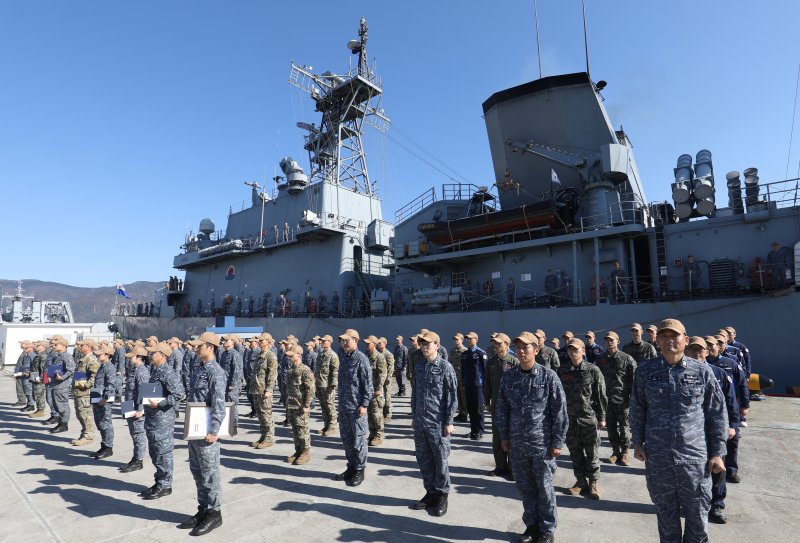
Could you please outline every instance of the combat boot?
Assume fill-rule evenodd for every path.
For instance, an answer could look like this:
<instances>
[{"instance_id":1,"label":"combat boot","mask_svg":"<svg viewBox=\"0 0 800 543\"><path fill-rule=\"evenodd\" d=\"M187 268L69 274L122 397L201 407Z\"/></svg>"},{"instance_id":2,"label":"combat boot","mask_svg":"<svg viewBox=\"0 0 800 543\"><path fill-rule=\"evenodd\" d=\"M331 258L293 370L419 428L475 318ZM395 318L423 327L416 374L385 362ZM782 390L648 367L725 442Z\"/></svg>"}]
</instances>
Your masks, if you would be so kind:
<instances>
[{"instance_id":1,"label":"combat boot","mask_svg":"<svg viewBox=\"0 0 800 543\"><path fill-rule=\"evenodd\" d=\"M338 431L337 428L328 428L324 430L323 431L321 435L326 437L335 435Z\"/></svg>"},{"instance_id":2,"label":"combat boot","mask_svg":"<svg viewBox=\"0 0 800 543\"><path fill-rule=\"evenodd\" d=\"M359 486L364 480L364 469L356 470L353 476L348 480L346 480L347 485L354 487Z\"/></svg>"},{"instance_id":3,"label":"combat boot","mask_svg":"<svg viewBox=\"0 0 800 543\"><path fill-rule=\"evenodd\" d=\"M305 464L309 462L311 458L310 451L309 449L305 449L301 451L301 452L293 462L294 465L301 465Z\"/></svg>"},{"instance_id":4,"label":"combat boot","mask_svg":"<svg viewBox=\"0 0 800 543\"><path fill-rule=\"evenodd\" d=\"M411 509L418 510L426 509L431 506L432 502L436 499L436 494L431 492L426 492L425 496L416 502L411 506Z\"/></svg>"},{"instance_id":5,"label":"combat boot","mask_svg":"<svg viewBox=\"0 0 800 543\"><path fill-rule=\"evenodd\" d=\"M127 473L143 469L143 464L142 460L132 459L129 463L119 469L119 471L123 473Z\"/></svg>"},{"instance_id":6,"label":"combat boot","mask_svg":"<svg viewBox=\"0 0 800 543\"><path fill-rule=\"evenodd\" d=\"M573 485L573 486L567 489L567 493L573 496L578 496L585 492L589 489L589 485L584 477L579 477Z\"/></svg>"},{"instance_id":7,"label":"combat boot","mask_svg":"<svg viewBox=\"0 0 800 543\"><path fill-rule=\"evenodd\" d=\"M271 447L273 445L273 441L269 440L262 440L264 441L259 441L255 446L256 449L263 449Z\"/></svg>"},{"instance_id":8,"label":"combat boot","mask_svg":"<svg viewBox=\"0 0 800 543\"><path fill-rule=\"evenodd\" d=\"M349 467L342 473L338 474L334 476L333 480L338 481L347 481L355 475L356 471L355 469Z\"/></svg>"},{"instance_id":9,"label":"combat boot","mask_svg":"<svg viewBox=\"0 0 800 543\"><path fill-rule=\"evenodd\" d=\"M191 529L196 527L202 520L206 514L207 510L200 507L199 506L196 514L186 519L179 524L176 528L183 529Z\"/></svg>"},{"instance_id":10,"label":"combat boot","mask_svg":"<svg viewBox=\"0 0 800 543\"><path fill-rule=\"evenodd\" d=\"M295 450L294 454L286 458L286 462L288 463L292 463L299 457L301 453L300 450L296 449Z\"/></svg>"},{"instance_id":11,"label":"combat boot","mask_svg":"<svg viewBox=\"0 0 800 543\"><path fill-rule=\"evenodd\" d=\"M625 466L629 466L630 464L630 456L628 451L626 450L622 455L618 462L620 465Z\"/></svg>"},{"instance_id":12,"label":"combat boot","mask_svg":"<svg viewBox=\"0 0 800 543\"><path fill-rule=\"evenodd\" d=\"M29 405L27 406L20 411L24 412L34 412L36 411L36 407L32 405Z\"/></svg>"},{"instance_id":13,"label":"combat boot","mask_svg":"<svg viewBox=\"0 0 800 543\"><path fill-rule=\"evenodd\" d=\"M26 402L20 401L18 401L11 405L11 407L17 407L26 405Z\"/></svg>"},{"instance_id":14,"label":"combat boot","mask_svg":"<svg viewBox=\"0 0 800 543\"><path fill-rule=\"evenodd\" d=\"M41 425L45 425L56 424L60 421L59 417L57 417L51 414L50 418L40 422Z\"/></svg>"},{"instance_id":15,"label":"combat boot","mask_svg":"<svg viewBox=\"0 0 800 543\"><path fill-rule=\"evenodd\" d=\"M601 494L598 481L595 480L591 482L589 493L589 497L595 500L600 500Z\"/></svg>"},{"instance_id":16,"label":"combat boot","mask_svg":"<svg viewBox=\"0 0 800 543\"><path fill-rule=\"evenodd\" d=\"M27 415L31 418L39 418L44 416L44 412L43 410L39 410Z\"/></svg>"},{"instance_id":17,"label":"combat boot","mask_svg":"<svg viewBox=\"0 0 800 543\"><path fill-rule=\"evenodd\" d=\"M104 446L101 446L100 452L99 450L94 457L98 460L103 459L109 457L113 455L113 448Z\"/></svg>"},{"instance_id":18,"label":"combat boot","mask_svg":"<svg viewBox=\"0 0 800 543\"><path fill-rule=\"evenodd\" d=\"M382 444L382 438L379 436L374 436L371 440L370 438L368 445L371 446L381 446Z\"/></svg>"},{"instance_id":19,"label":"combat boot","mask_svg":"<svg viewBox=\"0 0 800 543\"><path fill-rule=\"evenodd\" d=\"M201 521L200 520L190 533L193 536L201 536L208 533L222 525L221 511L208 510Z\"/></svg>"},{"instance_id":20,"label":"combat boot","mask_svg":"<svg viewBox=\"0 0 800 543\"><path fill-rule=\"evenodd\" d=\"M448 493L439 493L436 500L432 505L432 511L431 511L434 516L440 517L445 515L447 511L448 507Z\"/></svg>"},{"instance_id":21,"label":"combat boot","mask_svg":"<svg viewBox=\"0 0 800 543\"><path fill-rule=\"evenodd\" d=\"M62 421L62 422L57 423L59 424L53 428L48 431L53 434L65 432L69 430L68 425L68 424Z\"/></svg>"},{"instance_id":22,"label":"combat boot","mask_svg":"<svg viewBox=\"0 0 800 543\"><path fill-rule=\"evenodd\" d=\"M266 434L264 433L262 433L258 440L255 441L251 443L251 446L255 448L257 448L258 444L266 440Z\"/></svg>"},{"instance_id":23,"label":"combat boot","mask_svg":"<svg viewBox=\"0 0 800 543\"><path fill-rule=\"evenodd\" d=\"M620 459L621 455L619 451L615 448L612 455L608 457L608 462L612 464L616 464L619 459Z\"/></svg>"},{"instance_id":24,"label":"combat boot","mask_svg":"<svg viewBox=\"0 0 800 543\"><path fill-rule=\"evenodd\" d=\"M81 446L93 443L93 439L85 436L84 436L76 440L73 440L71 444L74 446Z\"/></svg>"}]
</instances>

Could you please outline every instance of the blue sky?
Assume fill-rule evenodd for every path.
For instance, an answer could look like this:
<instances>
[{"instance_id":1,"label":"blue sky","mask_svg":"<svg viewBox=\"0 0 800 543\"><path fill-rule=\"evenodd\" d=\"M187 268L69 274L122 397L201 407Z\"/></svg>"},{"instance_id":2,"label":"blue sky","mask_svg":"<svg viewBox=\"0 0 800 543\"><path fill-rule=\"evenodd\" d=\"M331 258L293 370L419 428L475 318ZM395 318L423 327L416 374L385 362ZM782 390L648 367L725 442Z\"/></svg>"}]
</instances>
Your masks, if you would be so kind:
<instances>
[{"instance_id":1,"label":"blue sky","mask_svg":"<svg viewBox=\"0 0 800 543\"><path fill-rule=\"evenodd\" d=\"M384 84L383 106L394 123L387 138L369 136L370 167L384 201L384 218L426 189L450 181L445 174L481 185L495 181L480 104L494 92L538 77L532 1L392 2L211 2L207 1L77 2L0 2L0 199L5 232L0 241L0 278L52 280L80 286L99 286L143 280L166 280L185 233L207 216L224 229L228 207L250 198L243 181L271 179L282 156L291 155L307 166L297 121L320 122L306 97L287 83L291 59L323 71L345 72L349 58L344 44L355 37L360 16L369 24L369 55ZM614 126L623 125L633 143L649 201L666 200L677 155L711 149L718 179L730 170L757 166L763 182L783 179L797 175L800 152L800 120L795 124L793 151L788 155L800 50L795 37L800 5L797 1L587 1L591 74L609 83L603 97ZM580 0L538 0L544 76L585 70ZM435 169L402 148L422 148Z\"/></svg>"}]
</instances>

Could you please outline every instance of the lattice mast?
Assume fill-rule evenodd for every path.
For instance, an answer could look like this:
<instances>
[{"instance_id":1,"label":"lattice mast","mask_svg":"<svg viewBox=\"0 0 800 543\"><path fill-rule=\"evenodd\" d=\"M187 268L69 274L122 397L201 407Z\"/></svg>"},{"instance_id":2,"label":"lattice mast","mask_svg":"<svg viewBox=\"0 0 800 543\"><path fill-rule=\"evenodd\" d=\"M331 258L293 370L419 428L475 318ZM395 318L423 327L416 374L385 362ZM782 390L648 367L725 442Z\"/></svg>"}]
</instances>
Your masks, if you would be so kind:
<instances>
[{"instance_id":1,"label":"lattice mast","mask_svg":"<svg viewBox=\"0 0 800 543\"><path fill-rule=\"evenodd\" d=\"M347 186L357 192L374 195L375 189L370 181L362 138L364 122L383 133L387 131L390 121L381 108L382 91L380 79L369 68L367 53L367 24L363 17L360 21L359 40L351 40L347 45L351 52L358 55L358 64L356 69L351 67L345 75L338 75L327 71L321 74L314 74L311 66L292 64L289 83L309 93L322 117L320 127L306 123L297 123L298 127L307 131L304 147L308 152L311 169L310 180Z\"/></svg>"}]
</instances>

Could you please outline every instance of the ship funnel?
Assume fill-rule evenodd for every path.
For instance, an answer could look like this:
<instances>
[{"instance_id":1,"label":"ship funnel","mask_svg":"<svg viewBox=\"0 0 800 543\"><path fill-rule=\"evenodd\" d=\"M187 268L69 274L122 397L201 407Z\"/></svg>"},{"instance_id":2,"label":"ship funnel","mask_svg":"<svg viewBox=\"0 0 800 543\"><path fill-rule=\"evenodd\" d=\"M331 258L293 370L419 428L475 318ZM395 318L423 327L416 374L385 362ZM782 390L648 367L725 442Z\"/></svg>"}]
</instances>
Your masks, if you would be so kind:
<instances>
[{"instance_id":1,"label":"ship funnel","mask_svg":"<svg viewBox=\"0 0 800 543\"><path fill-rule=\"evenodd\" d=\"M726 183L727 181L729 207L733 210L734 214L743 214L743 206L741 186L740 173L737 171L731 171L726 174Z\"/></svg>"},{"instance_id":2,"label":"ship funnel","mask_svg":"<svg viewBox=\"0 0 800 543\"><path fill-rule=\"evenodd\" d=\"M753 206L759 204L759 185L758 168L746 168L743 173L745 177L745 183L746 203L748 210Z\"/></svg>"},{"instance_id":3,"label":"ship funnel","mask_svg":"<svg viewBox=\"0 0 800 543\"><path fill-rule=\"evenodd\" d=\"M297 161L290 157L284 157L279 164L281 169L286 176L286 180L288 186L287 191L291 194L297 193L303 191L308 184L308 178Z\"/></svg>"},{"instance_id":4,"label":"ship funnel","mask_svg":"<svg viewBox=\"0 0 800 543\"><path fill-rule=\"evenodd\" d=\"M691 191L692 187L691 182L693 177L692 162L692 155L684 154L678 157L677 166L674 170L675 177L675 181L672 185L672 195L673 199L676 204L683 204L689 202L691 198ZM676 213L678 208L676 205Z\"/></svg>"},{"instance_id":5,"label":"ship funnel","mask_svg":"<svg viewBox=\"0 0 800 543\"><path fill-rule=\"evenodd\" d=\"M706 149L697 152L695 164L695 178L693 182L693 194L698 200L713 197L714 191L714 185L713 168L711 156L711 152Z\"/></svg>"}]
</instances>

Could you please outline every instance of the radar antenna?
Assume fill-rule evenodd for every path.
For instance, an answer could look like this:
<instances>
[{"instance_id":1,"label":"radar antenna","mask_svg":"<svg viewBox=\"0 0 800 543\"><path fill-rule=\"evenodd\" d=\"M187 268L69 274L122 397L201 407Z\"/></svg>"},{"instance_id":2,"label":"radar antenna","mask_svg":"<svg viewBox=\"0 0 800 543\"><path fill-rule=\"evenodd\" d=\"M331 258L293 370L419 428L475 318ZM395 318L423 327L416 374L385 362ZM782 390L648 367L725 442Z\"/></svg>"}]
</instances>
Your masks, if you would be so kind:
<instances>
[{"instance_id":1,"label":"radar antenna","mask_svg":"<svg viewBox=\"0 0 800 543\"><path fill-rule=\"evenodd\" d=\"M292 62L289 83L308 93L315 102L317 111L321 112L322 118L319 127L298 122L298 127L308 132L304 137L304 147L308 153L311 167L310 180L348 186L357 192L374 196L374 187L369 177L362 137L365 123L382 133L387 132L390 121L380 106L382 95L381 81L369 67L366 47L367 39L367 23L362 17L358 31L359 39L348 42L347 46L353 54L359 54L357 70L350 69L345 75L338 75L328 71L321 74L314 73L312 67Z\"/></svg>"}]
</instances>

